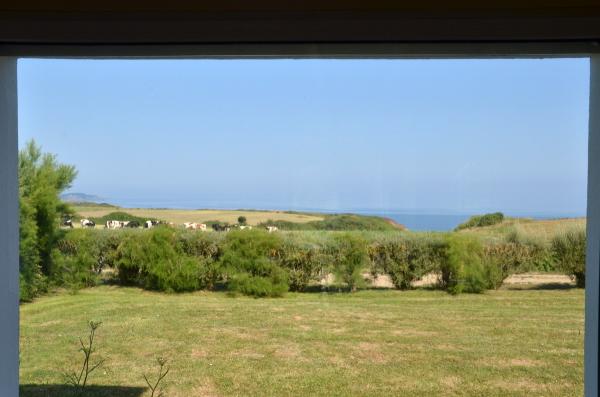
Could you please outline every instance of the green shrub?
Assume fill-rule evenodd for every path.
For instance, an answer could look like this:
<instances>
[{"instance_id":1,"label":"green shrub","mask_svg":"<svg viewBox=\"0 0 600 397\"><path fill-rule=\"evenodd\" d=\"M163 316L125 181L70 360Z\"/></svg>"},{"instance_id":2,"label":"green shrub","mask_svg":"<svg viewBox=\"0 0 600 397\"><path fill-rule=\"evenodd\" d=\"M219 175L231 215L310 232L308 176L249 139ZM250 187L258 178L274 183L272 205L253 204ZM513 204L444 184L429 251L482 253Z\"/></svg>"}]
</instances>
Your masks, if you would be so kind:
<instances>
[{"instance_id":1,"label":"green shrub","mask_svg":"<svg viewBox=\"0 0 600 397\"><path fill-rule=\"evenodd\" d=\"M105 264L103 255L107 255L108 249L101 244L107 240L97 238L97 233L90 233L86 230L80 229L68 231L63 238L57 242L57 249L54 250L53 255L56 268L53 276L53 280L56 284L67 287L74 290L85 287L97 285L100 279L100 274Z\"/></svg>"},{"instance_id":2,"label":"green shrub","mask_svg":"<svg viewBox=\"0 0 600 397\"><path fill-rule=\"evenodd\" d=\"M489 282L488 288L493 289L498 288L506 278L512 274L534 271L551 271L555 269L555 262L551 254L549 247L543 241L524 237L515 231L509 234L505 241L488 243L484 248L483 258Z\"/></svg>"},{"instance_id":3,"label":"green shrub","mask_svg":"<svg viewBox=\"0 0 600 397\"><path fill-rule=\"evenodd\" d=\"M197 258L180 255L176 253L169 253L168 255L155 257L155 261L147 269L144 283L146 288L170 292L180 292L193 291L201 289L203 281L210 280L210 272L207 268L206 264L200 262Z\"/></svg>"},{"instance_id":4,"label":"green shrub","mask_svg":"<svg viewBox=\"0 0 600 397\"><path fill-rule=\"evenodd\" d=\"M96 262L97 262L96 266L99 271L106 268L116 268L116 256L118 247L123 237L124 233L103 232L94 232L97 245L98 245L97 251Z\"/></svg>"},{"instance_id":5,"label":"green shrub","mask_svg":"<svg viewBox=\"0 0 600 397\"><path fill-rule=\"evenodd\" d=\"M214 261L189 255L184 252L177 231L165 228L157 228L147 231L129 233L118 248L116 261L121 282L127 284L137 284L149 289L171 292L177 292L192 291L213 286L216 272Z\"/></svg>"},{"instance_id":6,"label":"green shrub","mask_svg":"<svg viewBox=\"0 0 600 397\"><path fill-rule=\"evenodd\" d=\"M389 275L395 287L399 289L410 289L412 283L425 275L438 269L444 256L444 245L443 241L425 237L413 238L403 237L377 241L368 247L369 258L373 267L371 272L375 274L384 273Z\"/></svg>"},{"instance_id":7,"label":"green shrub","mask_svg":"<svg viewBox=\"0 0 600 397\"><path fill-rule=\"evenodd\" d=\"M458 294L462 292L481 293L489 284L485 268L482 260L483 252L483 248L479 240L471 236L452 234L447 236L446 260L442 264L441 270L443 286L452 294Z\"/></svg>"},{"instance_id":8,"label":"green shrub","mask_svg":"<svg viewBox=\"0 0 600 397\"><path fill-rule=\"evenodd\" d=\"M74 255L62 255L59 250L54 251L55 256L53 260L59 270L56 274L54 280L58 285L66 287L73 291L86 287L97 285L100 279L99 274L92 270L95 263L94 258L86 250L80 250Z\"/></svg>"},{"instance_id":9,"label":"green shrub","mask_svg":"<svg viewBox=\"0 0 600 397\"><path fill-rule=\"evenodd\" d=\"M55 269L52 276L52 282L59 286L63 286L73 289L96 285L100 280L100 275L105 268L115 266L115 260L118 246L123 237L123 233L114 231L108 232L101 230L94 230L74 229L65 232L63 237L56 242L56 248L53 252L53 261Z\"/></svg>"},{"instance_id":10,"label":"green shrub","mask_svg":"<svg viewBox=\"0 0 600 397\"><path fill-rule=\"evenodd\" d=\"M513 243L504 243L485 245L483 252L483 261L489 282L487 288L495 289L501 286L505 278L516 272L520 265L528 256L527 247Z\"/></svg>"},{"instance_id":11,"label":"green shrub","mask_svg":"<svg viewBox=\"0 0 600 397\"><path fill-rule=\"evenodd\" d=\"M26 200L20 199L20 231L19 254L20 280L19 286L20 298L21 301L30 301L46 289L47 285L46 277L42 272L40 264L40 257L37 245L37 233L38 231L34 216L34 209Z\"/></svg>"},{"instance_id":12,"label":"green shrub","mask_svg":"<svg viewBox=\"0 0 600 397\"><path fill-rule=\"evenodd\" d=\"M504 213L499 212L480 215L470 217L467 221L457 226L455 230L459 230L476 227L480 227L489 226L501 223L504 219Z\"/></svg>"},{"instance_id":13,"label":"green shrub","mask_svg":"<svg viewBox=\"0 0 600 397\"><path fill-rule=\"evenodd\" d=\"M316 230L348 231L355 230L384 231L393 231L397 228L383 218L375 216L371 216L348 214L327 215L324 220L310 222L308 223L314 225Z\"/></svg>"},{"instance_id":14,"label":"green shrub","mask_svg":"<svg viewBox=\"0 0 600 397\"><path fill-rule=\"evenodd\" d=\"M523 234L516 228L506 236L506 243L513 244L522 251L519 256L517 264L512 271L516 273L536 271L547 272L556 270L556 264L547 241L537 236Z\"/></svg>"},{"instance_id":15,"label":"green shrub","mask_svg":"<svg viewBox=\"0 0 600 397\"><path fill-rule=\"evenodd\" d=\"M497 213L492 213L483 215L479 220L478 225L480 227L489 226L501 223L504 219L504 214L500 212L495 212Z\"/></svg>"},{"instance_id":16,"label":"green shrub","mask_svg":"<svg viewBox=\"0 0 600 397\"><path fill-rule=\"evenodd\" d=\"M253 276L248 273L237 273L233 274L229 281L228 288L231 293L240 293L251 296L260 297L279 297L284 295L288 290L287 280L285 272L281 269L273 268L269 273L268 277L266 276Z\"/></svg>"},{"instance_id":17,"label":"green shrub","mask_svg":"<svg viewBox=\"0 0 600 397\"><path fill-rule=\"evenodd\" d=\"M144 262L147 258L144 246L145 242L142 237L132 233L127 233L123 238L117 249L115 261L116 267L118 271L118 278L121 284L126 285L144 285L143 278L144 267L149 265Z\"/></svg>"},{"instance_id":18,"label":"green shrub","mask_svg":"<svg viewBox=\"0 0 600 397\"><path fill-rule=\"evenodd\" d=\"M277 253L280 249L282 242L278 235L260 230L246 230L242 231L232 231L228 233L225 239L222 255L219 262L227 277L227 286L230 291L260 297L273 296L282 296L288 289L287 274L276 262Z\"/></svg>"},{"instance_id":19,"label":"green shrub","mask_svg":"<svg viewBox=\"0 0 600 397\"><path fill-rule=\"evenodd\" d=\"M367 259L367 251L366 242L363 238L351 233L336 234L327 249L332 260L333 270L337 281L346 284L352 293L357 290L356 289L364 284L364 279L361 273L365 267Z\"/></svg>"},{"instance_id":20,"label":"green shrub","mask_svg":"<svg viewBox=\"0 0 600 397\"><path fill-rule=\"evenodd\" d=\"M574 277L576 282L577 286L583 288L585 285L585 272L586 250L586 233L583 228L568 231L553 238L551 242L551 247L553 255L556 260L559 269L570 276Z\"/></svg>"},{"instance_id":21,"label":"green shrub","mask_svg":"<svg viewBox=\"0 0 600 397\"><path fill-rule=\"evenodd\" d=\"M322 274L323 268L323 259L319 247L300 241L294 241L286 240L281 246L277 255L277 261L280 266L287 271L290 290L295 291L304 291L311 281L317 281Z\"/></svg>"},{"instance_id":22,"label":"green shrub","mask_svg":"<svg viewBox=\"0 0 600 397\"><path fill-rule=\"evenodd\" d=\"M218 260L222 252L221 244L223 239L223 234L219 233L208 233L186 232L182 232L179 237L183 251L189 255L212 260Z\"/></svg>"}]
</instances>

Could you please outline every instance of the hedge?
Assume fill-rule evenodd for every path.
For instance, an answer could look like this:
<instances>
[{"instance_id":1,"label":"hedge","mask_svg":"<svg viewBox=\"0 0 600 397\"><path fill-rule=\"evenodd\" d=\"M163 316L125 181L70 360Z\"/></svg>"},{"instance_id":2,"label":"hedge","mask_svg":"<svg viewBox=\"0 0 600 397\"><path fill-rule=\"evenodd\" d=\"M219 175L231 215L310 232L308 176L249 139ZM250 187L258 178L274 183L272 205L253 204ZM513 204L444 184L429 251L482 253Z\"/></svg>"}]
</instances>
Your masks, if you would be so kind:
<instances>
[{"instance_id":1,"label":"hedge","mask_svg":"<svg viewBox=\"0 0 600 397\"><path fill-rule=\"evenodd\" d=\"M549 245L510 234L507 239L484 240L460 233L415 234L399 232L288 232L270 233L260 230L241 230L221 233L190 231L165 227L146 230L96 230L76 229L68 231L58 244L54 254L58 269L52 281L75 289L98 284L105 269L112 269L113 282L167 292L179 292L223 288L231 292L257 296L280 296L287 291L304 291L328 274L334 274L339 285L352 291L363 285L363 272L370 271L374 275L387 274L397 289L410 289L415 281L429 273L441 274L440 287L452 293L475 292L497 288L511 274L528 271L560 270L576 279L579 286L584 284L585 268L585 232L571 232L555 237Z\"/></svg>"}]
</instances>

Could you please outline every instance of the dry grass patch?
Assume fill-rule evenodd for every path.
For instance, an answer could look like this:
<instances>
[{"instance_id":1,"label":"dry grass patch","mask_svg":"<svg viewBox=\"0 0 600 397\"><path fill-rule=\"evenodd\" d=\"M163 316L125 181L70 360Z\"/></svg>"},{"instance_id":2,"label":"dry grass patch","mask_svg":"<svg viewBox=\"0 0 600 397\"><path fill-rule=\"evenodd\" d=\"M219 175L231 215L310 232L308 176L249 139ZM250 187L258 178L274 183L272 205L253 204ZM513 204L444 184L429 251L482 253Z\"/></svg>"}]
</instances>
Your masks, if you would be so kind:
<instances>
[{"instance_id":1,"label":"dry grass patch","mask_svg":"<svg viewBox=\"0 0 600 397\"><path fill-rule=\"evenodd\" d=\"M437 335L437 332L423 330L415 329L398 329L391 332L393 333L391 334L404 337L416 337L429 338L433 337Z\"/></svg>"},{"instance_id":2,"label":"dry grass patch","mask_svg":"<svg viewBox=\"0 0 600 397\"><path fill-rule=\"evenodd\" d=\"M513 359L509 360L509 366L528 367L534 367L543 366L544 364L542 361L523 358L519 358L517 359Z\"/></svg>"},{"instance_id":3,"label":"dry grass patch","mask_svg":"<svg viewBox=\"0 0 600 397\"><path fill-rule=\"evenodd\" d=\"M458 376L445 376L440 379L440 384L445 388L455 389L460 384L461 380Z\"/></svg>"},{"instance_id":4,"label":"dry grass patch","mask_svg":"<svg viewBox=\"0 0 600 397\"><path fill-rule=\"evenodd\" d=\"M365 360L372 363L379 364L384 364L389 361L380 344L371 342L359 342L357 345L347 346L352 349L354 356L359 358L359 360Z\"/></svg>"},{"instance_id":5,"label":"dry grass patch","mask_svg":"<svg viewBox=\"0 0 600 397\"><path fill-rule=\"evenodd\" d=\"M123 211L135 216L146 218L154 218L177 224L182 224L185 222L194 222L201 223L209 221L218 221L233 224L237 223L238 217L242 216L246 217L248 225L254 225L271 220L277 221L278 220L299 223L303 223L323 220L323 217L313 215L297 213L289 213L281 211L255 211L233 210L212 210L208 209L204 210L162 209L111 208L93 207L74 207L74 209L81 217L101 217L115 211Z\"/></svg>"},{"instance_id":6,"label":"dry grass patch","mask_svg":"<svg viewBox=\"0 0 600 397\"><path fill-rule=\"evenodd\" d=\"M549 391L549 386L544 384L537 383L528 379L515 379L513 380L498 380L492 383L492 386L506 391L513 392L517 392L525 394L527 392L543 393Z\"/></svg>"},{"instance_id":7,"label":"dry grass patch","mask_svg":"<svg viewBox=\"0 0 600 397\"><path fill-rule=\"evenodd\" d=\"M248 348L243 348L245 349L242 349L231 352L231 356L238 357L247 358L245 359L259 360L265 358L265 354L254 351L252 349Z\"/></svg>"},{"instance_id":8,"label":"dry grass patch","mask_svg":"<svg viewBox=\"0 0 600 397\"><path fill-rule=\"evenodd\" d=\"M205 358L208 356L208 352L206 350L202 349L193 349L191 355L192 358L196 359L200 359Z\"/></svg>"},{"instance_id":9,"label":"dry grass patch","mask_svg":"<svg viewBox=\"0 0 600 397\"><path fill-rule=\"evenodd\" d=\"M274 352L274 357L282 358L288 360L297 360L301 359L302 354L302 350L298 344L289 343L278 347L277 346Z\"/></svg>"},{"instance_id":10,"label":"dry grass patch","mask_svg":"<svg viewBox=\"0 0 600 397\"><path fill-rule=\"evenodd\" d=\"M546 364L542 361L533 359L525 358L513 358L509 359L489 358L490 357L478 360L478 364L489 367L498 368L525 367L523 368L538 367L542 367Z\"/></svg>"}]
</instances>

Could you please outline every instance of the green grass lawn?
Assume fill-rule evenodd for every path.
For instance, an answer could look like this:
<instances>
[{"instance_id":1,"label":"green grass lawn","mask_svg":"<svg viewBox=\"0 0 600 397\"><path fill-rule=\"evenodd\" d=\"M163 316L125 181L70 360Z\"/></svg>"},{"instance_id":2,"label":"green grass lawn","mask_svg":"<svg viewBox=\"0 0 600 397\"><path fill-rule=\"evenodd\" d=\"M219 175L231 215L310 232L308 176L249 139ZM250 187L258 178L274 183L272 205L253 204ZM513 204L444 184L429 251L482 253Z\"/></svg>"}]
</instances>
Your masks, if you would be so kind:
<instances>
[{"instance_id":1,"label":"green grass lawn","mask_svg":"<svg viewBox=\"0 0 600 397\"><path fill-rule=\"evenodd\" d=\"M85 336L87 320L103 320L97 335L98 355L107 359L104 366L91 376L92 396L148 396L142 374L155 371L154 356L170 357L171 370L166 379L165 396L220 396L243 395L257 396L308 395L337 396L361 395L430 396L574 396L583 394L583 363L584 293L579 289L549 290L499 290L480 295L451 296L440 291L364 291L353 294L293 293L279 299L232 298L223 293L213 292L173 295L146 292L138 289L103 286L82 291L74 296L66 293L45 297L21 307L21 380L23 396L68 395L61 372L74 370L79 361L78 336Z\"/></svg>"}]
</instances>

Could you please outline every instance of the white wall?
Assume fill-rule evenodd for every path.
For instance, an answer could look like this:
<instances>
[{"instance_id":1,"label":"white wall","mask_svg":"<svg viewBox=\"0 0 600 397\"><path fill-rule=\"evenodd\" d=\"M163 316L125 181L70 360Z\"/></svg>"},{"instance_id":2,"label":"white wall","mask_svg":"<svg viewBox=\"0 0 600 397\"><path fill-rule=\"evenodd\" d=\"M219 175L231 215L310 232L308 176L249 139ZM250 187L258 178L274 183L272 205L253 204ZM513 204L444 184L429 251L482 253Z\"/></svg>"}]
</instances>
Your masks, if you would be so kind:
<instances>
[{"instance_id":1,"label":"white wall","mask_svg":"<svg viewBox=\"0 0 600 397\"><path fill-rule=\"evenodd\" d=\"M19 285L18 242L19 233L18 214L17 145L17 77L16 58L8 57L0 57L0 397L18 397L19 355Z\"/></svg>"}]
</instances>

